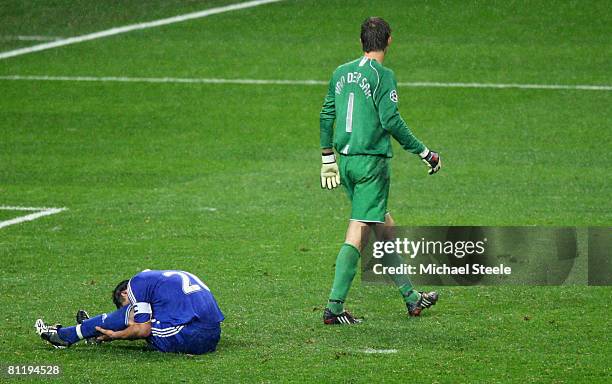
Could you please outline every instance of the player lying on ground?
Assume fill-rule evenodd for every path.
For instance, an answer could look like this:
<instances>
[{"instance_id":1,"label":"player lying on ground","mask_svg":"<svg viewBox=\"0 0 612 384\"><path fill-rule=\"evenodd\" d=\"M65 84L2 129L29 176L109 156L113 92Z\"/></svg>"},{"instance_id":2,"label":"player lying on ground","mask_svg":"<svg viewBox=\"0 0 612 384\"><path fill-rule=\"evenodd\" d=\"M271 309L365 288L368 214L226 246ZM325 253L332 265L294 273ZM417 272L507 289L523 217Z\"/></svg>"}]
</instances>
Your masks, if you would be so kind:
<instances>
[{"instance_id":1,"label":"player lying on ground","mask_svg":"<svg viewBox=\"0 0 612 384\"><path fill-rule=\"evenodd\" d=\"M224 317L208 287L196 276L188 272L171 270L146 270L127 280L120 282L113 292L113 301L118 310L91 318L83 311L78 312L76 326L64 327L60 325L48 325L41 319L37 320L35 326L37 333L56 348L65 348L83 339L103 341L145 339L151 348L158 351L194 354L201 354L215 351L221 332L220 324Z\"/></svg>"},{"instance_id":2,"label":"player lying on ground","mask_svg":"<svg viewBox=\"0 0 612 384\"><path fill-rule=\"evenodd\" d=\"M405 150L419 155L429 168L429 174L435 174L442 166L438 153L429 150L412 133L400 115L397 106L398 99L396 79L393 72L382 65L388 46L391 42L391 30L387 22L380 18L373 17L365 20L361 27L361 40L364 56L340 66L334 71L320 116L320 136L322 152L321 186L331 190L343 184L353 207L345 241L337 257L334 281L324 317L324 324L352 324L360 321L344 310L343 305L356 272L359 259L370 230L374 230L378 237L392 237L393 220L387 209L387 204L390 182L389 160L392 156L390 137L395 138ZM410 316L419 316L422 310L435 304L438 298L437 292L416 292L407 276L391 275L406 304ZM402 263L398 255L391 254L386 256L388 265ZM339 154L339 167L333 150Z\"/></svg>"}]
</instances>

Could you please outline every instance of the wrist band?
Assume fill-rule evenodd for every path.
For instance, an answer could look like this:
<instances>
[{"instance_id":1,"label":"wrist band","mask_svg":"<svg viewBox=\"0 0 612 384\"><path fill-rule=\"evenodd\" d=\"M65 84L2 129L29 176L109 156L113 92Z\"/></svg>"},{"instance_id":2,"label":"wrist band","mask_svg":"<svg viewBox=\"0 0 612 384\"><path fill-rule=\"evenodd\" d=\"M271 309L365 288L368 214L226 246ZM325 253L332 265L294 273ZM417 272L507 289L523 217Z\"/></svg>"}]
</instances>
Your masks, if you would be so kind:
<instances>
[{"instance_id":1,"label":"wrist band","mask_svg":"<svg viewBox=\"0 0 612 384\"><path fill-rule=\"evenodd\" d=\"M335 156L332 152L332 154L324 155L322 155L322 163L325 164L335 163L336 161Z\"/></svg>"},{"instance_id":2,"label":"wrist band","mask_svg":"<svg viewBox=\"0 0 612 384\"><path fill-rule=\"evenodd\" d=\"M429 150L426 146L425 148L419 155L422 159L426 158L430 151Z\"/></svg>"}]
</instances>

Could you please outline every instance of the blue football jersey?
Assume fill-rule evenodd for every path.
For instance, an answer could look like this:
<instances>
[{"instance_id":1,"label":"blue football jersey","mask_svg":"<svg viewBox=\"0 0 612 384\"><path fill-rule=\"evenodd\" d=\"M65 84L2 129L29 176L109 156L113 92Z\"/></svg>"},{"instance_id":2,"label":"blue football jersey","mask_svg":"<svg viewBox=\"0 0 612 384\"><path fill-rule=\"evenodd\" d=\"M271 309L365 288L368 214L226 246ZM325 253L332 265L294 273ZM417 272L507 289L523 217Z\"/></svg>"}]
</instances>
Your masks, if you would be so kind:
<instances>
[{"instance_id":1,"label":"blue football jersey","mask_svg":"<svg viewBox=\"0 0 612 384\"><path fill-rule=\"evenodd\" d=\"M177 326L186 324L196 319L205 324L215 325L224 320L224 316L208 287L196 276L188 272L173 270L146 270L131 278L128 284L128 296L134 310L134 318L136 323L143 323L154 319L158 322Z\"/></svg>"}]
</instances>

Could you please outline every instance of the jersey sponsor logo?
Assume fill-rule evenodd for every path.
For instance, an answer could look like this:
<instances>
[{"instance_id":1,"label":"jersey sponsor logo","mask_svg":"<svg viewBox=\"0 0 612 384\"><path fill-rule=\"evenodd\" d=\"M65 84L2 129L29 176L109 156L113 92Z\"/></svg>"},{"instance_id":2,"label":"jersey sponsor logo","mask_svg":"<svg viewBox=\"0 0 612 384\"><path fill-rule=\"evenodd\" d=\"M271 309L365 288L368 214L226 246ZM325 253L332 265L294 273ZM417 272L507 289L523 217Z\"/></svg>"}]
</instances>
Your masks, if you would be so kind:
<instances>
[{"instance_id":1,"label":"jersey sponsor logo","mask_svg":"<svg viewBox=\"0 0 612 384\"><path fill-rule=\"evenodd\" d=\"M392 90L389 95L390 98L392 102L397 103L398 101L398 95L396 90Z\"/></svg>"},{"instance_id":2,"label":"jersey sponsor logo","mask_svg":"<svg viewBox=\"0 0 612 384\"><path fill-rule=\"evenodd\" d=\"M342 75L336 84L335 89L335 94L341 94L343 89L346 84L357 84L363 92L366 97L367 98L371 97L371 87L369 82L367 78L360 72L350 72L345 75Z\"/></svg>"}]
</instances>

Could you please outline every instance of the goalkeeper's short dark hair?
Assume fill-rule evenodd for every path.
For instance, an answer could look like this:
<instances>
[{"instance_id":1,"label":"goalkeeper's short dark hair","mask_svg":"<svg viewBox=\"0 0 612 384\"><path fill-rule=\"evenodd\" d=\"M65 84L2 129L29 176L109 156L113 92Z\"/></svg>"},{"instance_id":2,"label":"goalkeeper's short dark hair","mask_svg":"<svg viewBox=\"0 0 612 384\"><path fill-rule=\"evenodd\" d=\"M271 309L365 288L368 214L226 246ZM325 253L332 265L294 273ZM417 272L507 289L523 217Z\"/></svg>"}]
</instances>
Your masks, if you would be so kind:
<instances>
[{"instance_id":1,"label":"goalkeeper's short dark hair","mask_svg":"<svg viewBox=\"0 0 612 384\"><path fill-rule=\"evenodd\" d=\"M360 35L362 46L364 52L379 51L384 51L388 44L388 40L391 35L391 29L388 23L383 19L379 17L369 17L361 24L361 35Z\"/></svg>"},{"instance_id":2,"label":"goalkeeper's short dark hair","mask_svg":"<svg viewBox=\"0 0 612 384\"><path fill-rule=\"evenodd\" d=\"M113 291L112 298L114 304L115 304L117 308L122 308L121 293L122 292L127 289L128 284L129 280L123 280L117 285Z\"/></svg>"}]
</instances>

